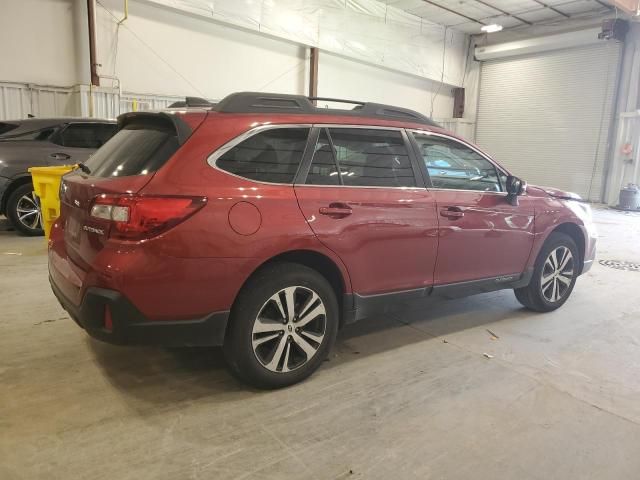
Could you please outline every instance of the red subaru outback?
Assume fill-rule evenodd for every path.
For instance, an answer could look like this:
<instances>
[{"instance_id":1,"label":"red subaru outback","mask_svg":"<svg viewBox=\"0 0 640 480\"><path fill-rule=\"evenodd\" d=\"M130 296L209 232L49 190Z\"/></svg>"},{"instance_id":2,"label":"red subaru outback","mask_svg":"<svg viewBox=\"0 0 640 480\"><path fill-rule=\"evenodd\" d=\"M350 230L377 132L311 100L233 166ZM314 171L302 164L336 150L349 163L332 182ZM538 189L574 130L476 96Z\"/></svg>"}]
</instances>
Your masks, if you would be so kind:
<instances>
[{"instance_id":1,"label":"red subaru outback","mask_svg":"<svg viewBox=\"0 0 640 480\"><path fill-rule=\"evenodd\" d=\"M70 316L93 337L117 344L222 345L231 370L247 382L262 387L279 387L298 382L316 370L330 350L340 326L401 306L437 297L449 298L511 287L524 307L543 312L558 308L567 300L579 275L589 269L595 256L595 235L589 207L573 194L524 184L478 148L444 130L417 112L387 105L358 102L352 110L318 108L305 96L236 92L210 108L124 114L119 118L118 133L79 169L65 176L61 188L61 215L53 229L49 245L49 272L53 291Z\"/></svg>"}]
</instances>

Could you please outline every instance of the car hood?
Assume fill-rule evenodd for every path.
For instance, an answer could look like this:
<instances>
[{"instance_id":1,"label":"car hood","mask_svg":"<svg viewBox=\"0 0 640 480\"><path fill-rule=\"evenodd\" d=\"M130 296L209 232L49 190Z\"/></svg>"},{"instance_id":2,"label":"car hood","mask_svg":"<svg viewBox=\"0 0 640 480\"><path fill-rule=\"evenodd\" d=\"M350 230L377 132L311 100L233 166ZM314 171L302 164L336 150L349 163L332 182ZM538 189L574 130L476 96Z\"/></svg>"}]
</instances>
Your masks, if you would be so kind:
<instances>
[{"instance_id":1,"label":"car hood","mask_svg":"<svg viewBox=\"0 0 640 480\"><path fill-rule=\"evenodd\" d=\"M528 191L531 190L537 191L541 196L545 195L560 199L568 200L572 200L576 201L585 202L585 201L581 196L574 192L566 191L551 187L533 185L529 184L527 187Z\"/></svg>"}]
</instances>

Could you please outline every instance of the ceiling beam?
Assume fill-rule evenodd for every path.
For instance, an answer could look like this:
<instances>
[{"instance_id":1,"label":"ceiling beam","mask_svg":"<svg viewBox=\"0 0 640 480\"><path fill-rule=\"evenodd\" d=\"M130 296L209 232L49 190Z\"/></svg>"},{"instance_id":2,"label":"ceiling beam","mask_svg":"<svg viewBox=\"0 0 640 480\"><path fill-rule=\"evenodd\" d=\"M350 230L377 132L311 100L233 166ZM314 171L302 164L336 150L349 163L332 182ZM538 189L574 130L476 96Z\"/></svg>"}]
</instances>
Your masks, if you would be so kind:
<instances>
[{"instance_id":1,"label":"ceiling beam","mask_svg":"<svg viewBox=\"0 0 640 480\"><path fill-rule=\"evenodd\" d=\"M594 0L599 4L611 10L612 10L616 7L620 8L630 14L635 15L637 14L637 11L635 12L630 11L625 8L626 5L631 5L635 2L632 0L610 0L610 3L604 2L600 0ZM640 8L640 2L636 1L637 8ZM610 5L613 4L614 6Z\"/></svg>"},{"instance_id":2,"label":"ceiling beam","mask_svg":"<svg viewBox=\"0 0 640 480\"><path fill-rule=\"evenodd\" d=\"M532 0L536 3L544 7L553 11L558 14L567 18L571 18L571 15L561 11L554 7L539 0Z\"/></svg>"},{"instance_id":3,"label":"ceiling beam","mask_svg":"<svg viewBox=\"0 0 640 480\"><path fill-rule=\"evenodd\" d=\"M466 19L472 22L482 25L487 25L486 23L478 19L465 15L447 7L439 4L431 0L421 0L424 2L431 5L446 11Z\"/></svg>"},{"instance_id":4,"label":"ceiling beam","mask_svg":"<svg viewBox=\"0 0 640 480\"><path fill-rule=\"evenodd\" d=\"M495 6L488 3L483 0L474 0L478 3L495 10L503 14L521 22L522 23L529 25L533 25L533 23L521 18L516 15L506 11L500 8Z\"/></svg>"}]
</instances>

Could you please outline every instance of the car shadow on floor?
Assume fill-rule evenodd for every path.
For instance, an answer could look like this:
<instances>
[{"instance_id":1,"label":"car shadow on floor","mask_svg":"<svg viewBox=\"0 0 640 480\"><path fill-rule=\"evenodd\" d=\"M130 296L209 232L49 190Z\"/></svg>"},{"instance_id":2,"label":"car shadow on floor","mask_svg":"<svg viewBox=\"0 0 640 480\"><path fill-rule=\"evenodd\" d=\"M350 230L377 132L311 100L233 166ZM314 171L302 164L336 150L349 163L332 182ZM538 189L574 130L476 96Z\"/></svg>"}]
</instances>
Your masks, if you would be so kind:
<instances>
[{"instance_id":1,"label":"car shadow on floor","mask_svg":"<svg viewBox=\"0 0 640 480\"><path fill-rule=\"evenodd\" d=\"M241 398L259 393L268 394L244 385L231 376L226 367L221 348L177 348L123 347L111 345L87 338L89 348L106 377L124 395L141 402L171 408L180 404L207 397L218 397L225 393L223 401ZM432 341L460 331L496 322L532 315L517 304L511 292L503 291L455 300L434 301L420 307L365 320L344 327L339 333L335 346L321 369L332 369L353 362L361 361L366 357L420 342Z\"/></svg>"},{"instance_id":2,"label":"car shadow on floor","mask_svg":"<svg viewBox=\"0 0 640 480\"><path fill-rule=\"evenodd\" d=\"M0 233L10 232L16 235L17 235L15 228L7 218L1 215L0 216Z\"/></svg>"}]
</instances>

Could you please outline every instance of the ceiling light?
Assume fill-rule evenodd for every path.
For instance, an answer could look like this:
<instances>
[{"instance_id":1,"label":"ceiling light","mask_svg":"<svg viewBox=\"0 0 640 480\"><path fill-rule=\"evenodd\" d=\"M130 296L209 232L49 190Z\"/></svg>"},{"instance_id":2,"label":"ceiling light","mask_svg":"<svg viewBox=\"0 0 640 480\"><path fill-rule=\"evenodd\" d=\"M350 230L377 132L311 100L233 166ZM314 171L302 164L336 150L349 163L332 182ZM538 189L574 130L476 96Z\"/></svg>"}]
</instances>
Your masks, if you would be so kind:
<instances>
[{"instance_id":1,"label":"ceiling light","mask_svg":"<svg viewBox=\"0 0 640 480\"><path fill-rule=\"evenodd\" d=\"M485 25L481 27L481 31L487 33L493 33L501 31L503 28L503 26L498 24L492 24L488 25Z\"/></svg>"}]
</instances>

